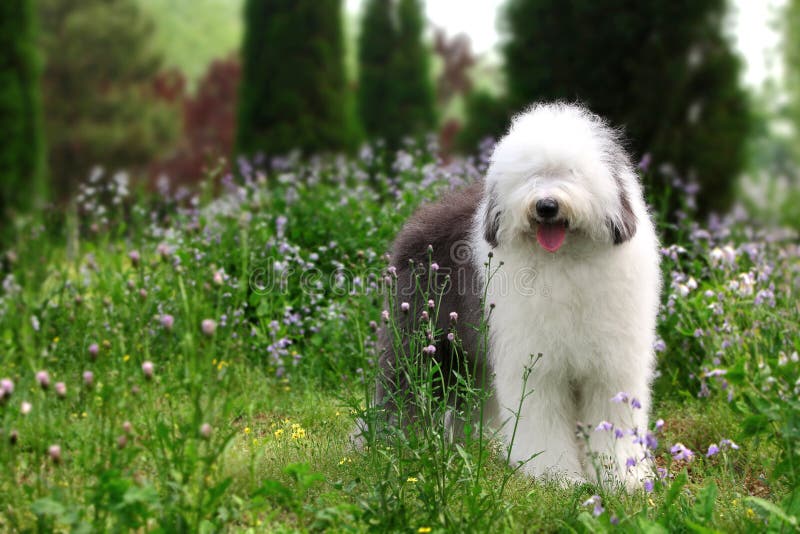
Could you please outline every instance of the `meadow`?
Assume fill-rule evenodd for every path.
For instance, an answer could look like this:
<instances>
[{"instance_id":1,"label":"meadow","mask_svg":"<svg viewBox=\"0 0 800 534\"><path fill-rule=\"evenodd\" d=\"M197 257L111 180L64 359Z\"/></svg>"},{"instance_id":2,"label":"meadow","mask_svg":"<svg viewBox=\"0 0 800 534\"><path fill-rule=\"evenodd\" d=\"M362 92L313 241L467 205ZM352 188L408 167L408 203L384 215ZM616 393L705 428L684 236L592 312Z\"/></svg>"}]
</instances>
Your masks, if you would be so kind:
<instances>
[{"instance_id":1,"label":"meadow","mask_svg":"<svg viewBox=\"0 0 800 534\"><path fill-rule=\"evenodd\" d=\"M420 435L368 440L360 451L348 444L357 417L369 417L367 405L374 373L376 327L383 319L387 245L419 203L480 178L487 164L488 145L480 156L439 165L434 145L409 145L394 157L377 146L364 146L356 157L238 161L233 175L212 171L198 190L145 192L130 185L127 175L94 171L69 209L15 222L15 241L1 260L0 318L0 531L292 532L299 531L487 532L581 531L790 532L800 529L800 307L800 249L796 230L761 225L744 209L700 223L692 207L693 185L675 179L673 193L686 199L684 210L670 218L653 202L663 236L664 299L659 323L658 366L651 431L645 436L620 435L617 439L643 439L656 466L644 489L633 494L594 484L563 486L529 479L505 463L503 446L489 436L450 442L433 408L430 427ZM599 426L583 432L616 432Z\"/></svg>"}]
</instances>

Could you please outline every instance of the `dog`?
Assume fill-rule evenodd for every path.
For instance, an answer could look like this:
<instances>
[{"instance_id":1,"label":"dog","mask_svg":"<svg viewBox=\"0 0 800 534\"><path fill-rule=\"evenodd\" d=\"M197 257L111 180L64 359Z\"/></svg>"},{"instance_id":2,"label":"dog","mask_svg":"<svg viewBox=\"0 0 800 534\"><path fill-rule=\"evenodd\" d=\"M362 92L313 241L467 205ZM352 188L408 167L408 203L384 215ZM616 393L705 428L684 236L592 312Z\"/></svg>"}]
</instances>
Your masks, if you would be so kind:
<instances>
[{"instance_id":1,"label":"dog","mask_svg":"<svg viewBox=\"0 0 800 534\"><path fill-rule=\"evenodd\" d=\"M410 376L399 362L433 360L448 383L470 370L482 387L491 389L483 415L508 448L510 463L532 476L571 482L615 480L635 489L651 474L650 457L642 444L648 422L655 357L653 348L661 285L658 239L635 168L622 144L619 132L581 105L563 103L538 103L516 116L494 150L485 179L421 208L408 220L392 246L390 272L394 280L385 319L391 314L397 319L393 326L387 322L379 334L380 355L374 401L397 423L398 400L408 393ZM434 287L445 272L446 285L437 304L414 295L422 287ZM422 343L405 334L421 328L428 333ZM487 322L488 336L484 341L476 325ZM407 412L414 418L413 398Z\"/></svg>"}]
</instances>

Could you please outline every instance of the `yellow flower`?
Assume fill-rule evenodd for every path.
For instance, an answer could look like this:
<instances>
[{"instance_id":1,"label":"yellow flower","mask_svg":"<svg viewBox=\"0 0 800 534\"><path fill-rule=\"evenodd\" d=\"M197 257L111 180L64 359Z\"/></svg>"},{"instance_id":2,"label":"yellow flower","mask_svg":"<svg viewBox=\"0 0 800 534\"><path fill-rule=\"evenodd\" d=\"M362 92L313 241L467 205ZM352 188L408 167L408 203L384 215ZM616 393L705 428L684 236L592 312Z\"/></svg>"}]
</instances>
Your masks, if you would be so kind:
<instances>
[{"instance_id":1,"label":"yellow flower","mask_svg":"<svg viewBox=\"0 0 800 534\"><path fill-rule=\"evenodd\" d=\"M352 463L352 459L351 459L347 457L344 457L340 460L339 465L343 465L346 463Z\"/></svg>"},{"instance_id":2,"label":"yellow flower","mask_svg":"<svg viewBox=\"0 0 800 534\"><path fill-rule=\"evenodd\" d=\"M250 427L245 427L244 429L244 433L246 434L250 434L251 430Z\"/></svg>"},{"instance_id":3,"label":"yellow flower","mask_svg":"<svg viewBox=\"0 0 800 534\"><path fill-rule=\"evenodd\" d=\"M126 362L130 360L130 356L129 354L125 354L123 357L123 361Z\"/></svg>"},{"instance_id":4,"label":"yellow flower","mask_svg":"<svg viewBox=\"0 0 800 534\"><path fill-rule=\"evenodd\" d=\"M408 477L407 482L411 483L415 483L419 481L418 480L416 477Z\"/></svg>"},{"instance_id":5,"label":"yellow flower","mask_svg":"<svg viewBox=\"0 0 800 534\"><path fill-rule=\"evenodd\" d=\"M81 415L82 418L86 418L87 416L87 412L82 412Z\"/></svg>"},{"instance_id":6,"label":"yellow flower","mask_svg":"<svg viewBox=\"0 0 800 534\"><path fill-rule=\"evenodd\" d=\"M217 364L217 360L215 357L212 361L212 366Z\"/></svg>"},{"instance_id":7,"label":"yellow flower","mask_svg":"<svg viewBox=\"0 0 800 534\"><path fill-rule=\"evenodd\" d=\"M275 429L274 436L275 438L279 438L283 435L284 431L284 429L277 429L276 431Z\"/></svg>"},{"instance_id":8,"label":"yellow flower","mask_svg":"<svg viewBox=\"0 0 800 534\"><path fill-rule=\"evenodd\" d=\"M432 531L431 527L419 527L417 531L420 534L426 534L431 532Z\"/></svg>"},{"instance_id":9,"label":"yellow flower","mask_svg":"<svg viewBox=\"0 0 800 534\"><path fill-rule=\"evenodd\" d=\"M60 339L57 335L55 338L54 336L53 343L54 343L58 344L57 343L59 342Z\"/></svg>"},{"instance_id":10,"label":"yellow flower","mask_svg":"<svg viewBox=\"0 0 800 534\"><path fill-rule=\"evenodd\" d=\"M258 439L256 438L252 440L252 442L253 446L257 446L258 444Z\"/></svg>"},{"instance_id":11,"label":"yellow flower","mask_svg":"<svg viewBox=\"0 0 800 534\"><path fill-rule=\"evenodd\" d=\"M306 431L298 424L292 424L292 431L291 438L294 440L302 439L306 437Z\"/></svg>"},{"instance_id":12,"label":"yellow flower","mask_svg":"<svg viewBox=\"0 0 800 534\"><path fill-rule=\"evenodd\" d=\"M747 517L751 519L755 517L756 514L752 508L747 508L746 513Z\"/></svg>"}]
</instances>

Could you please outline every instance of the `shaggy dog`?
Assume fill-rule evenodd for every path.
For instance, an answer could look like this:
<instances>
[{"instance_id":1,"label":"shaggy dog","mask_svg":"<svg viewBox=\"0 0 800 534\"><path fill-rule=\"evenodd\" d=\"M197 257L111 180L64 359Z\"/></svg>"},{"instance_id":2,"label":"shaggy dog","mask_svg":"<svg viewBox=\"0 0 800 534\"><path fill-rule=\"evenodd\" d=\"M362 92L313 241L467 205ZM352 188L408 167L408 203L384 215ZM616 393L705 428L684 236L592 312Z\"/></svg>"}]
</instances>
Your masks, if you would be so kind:
<instances>
[{"instance_id":1,"label":"shaggy dog","mask_svg":"<svg viewBox=\"0 0 800 534\"><path fill-rule=\"evenodd\" d=\"M436 328L442 335L412 358L435 358L446 376L483 366L493 396L485 410L506 445L512 444L510 460L531 475L570 481L613 479L635 488L652 469L641 444L647 430L654 362L653 348L660 289L658 242L637 175L615 132L599 117L574 104L537 104L515 118L507 135L496 145L485 180L420 209L406 224L393 245L390 270L396 274L392 304L400 332L414 330L429 303L409 298L432 261L437 278L447 272L451 282L441 298ZM386 326L380 336L381 353L375 402L391 414L408 387L408 374L398 367L397 340ZM488 348L484 351L475 327L488 320ZM457 351L443 334L454 329L461 341ZM523 391L523 376L534 355L539 355ZM405 354L412 350L407 339L399 341ZM488 274L487 259L495 272Z\"/></svg>"}]
</instances>

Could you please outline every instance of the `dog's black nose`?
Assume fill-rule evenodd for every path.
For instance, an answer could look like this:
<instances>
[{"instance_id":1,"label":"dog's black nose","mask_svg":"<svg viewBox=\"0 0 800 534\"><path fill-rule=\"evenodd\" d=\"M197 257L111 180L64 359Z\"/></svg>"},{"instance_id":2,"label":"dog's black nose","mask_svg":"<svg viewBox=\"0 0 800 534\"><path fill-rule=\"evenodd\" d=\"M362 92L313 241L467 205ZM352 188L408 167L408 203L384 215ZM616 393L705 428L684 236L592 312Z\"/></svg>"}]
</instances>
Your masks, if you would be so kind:
<instances>
[{"instance_id":1,"label":"dog's black nose","mask_svg":"<svg viewBox=\"0 0 800 534\"><path fill-rule=\"evenodd\" d=\"M552 198L544 198L546 199L541 199L536 202L536 211L537 215L543 219L550 219L554 218L558 214L559 208L558 202Z\"/></svg>"}]
</instances>

